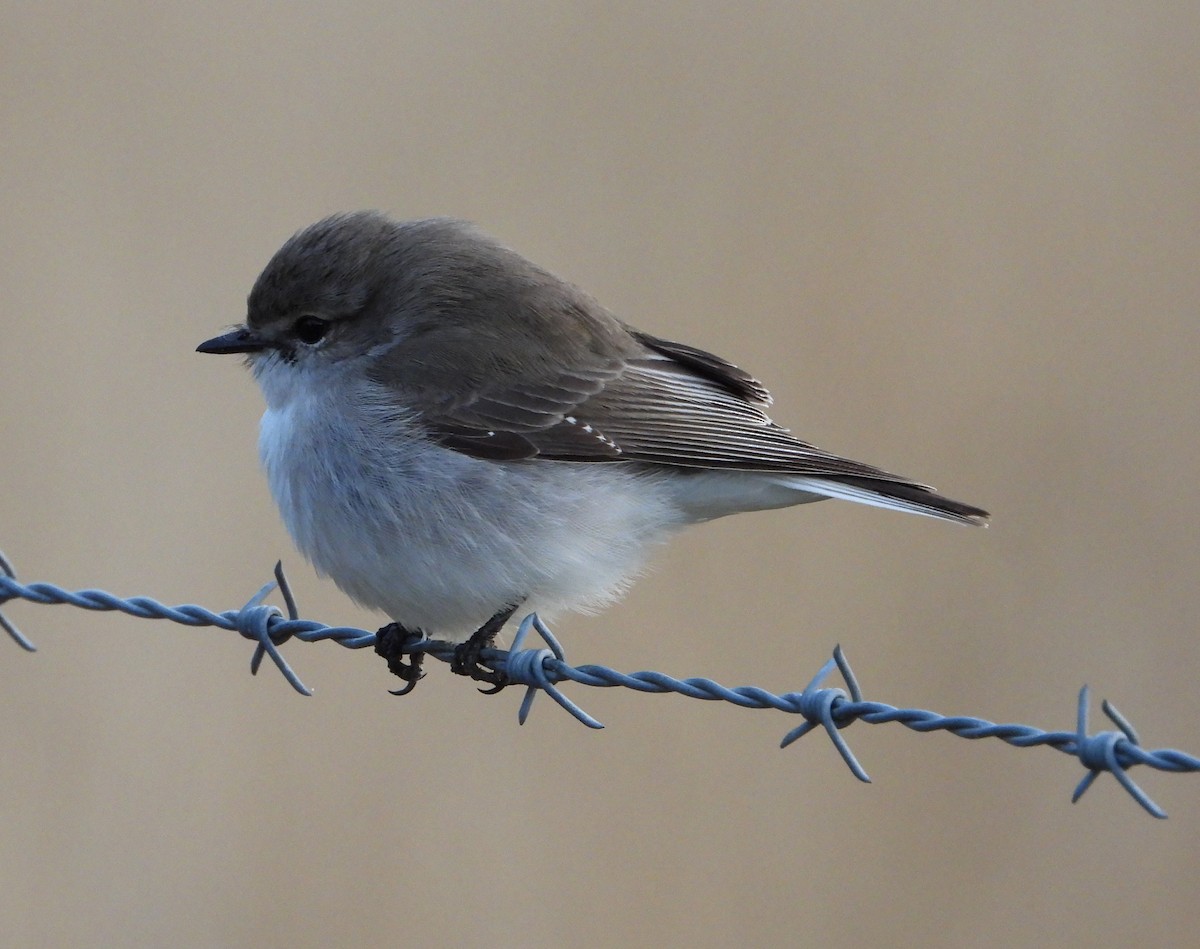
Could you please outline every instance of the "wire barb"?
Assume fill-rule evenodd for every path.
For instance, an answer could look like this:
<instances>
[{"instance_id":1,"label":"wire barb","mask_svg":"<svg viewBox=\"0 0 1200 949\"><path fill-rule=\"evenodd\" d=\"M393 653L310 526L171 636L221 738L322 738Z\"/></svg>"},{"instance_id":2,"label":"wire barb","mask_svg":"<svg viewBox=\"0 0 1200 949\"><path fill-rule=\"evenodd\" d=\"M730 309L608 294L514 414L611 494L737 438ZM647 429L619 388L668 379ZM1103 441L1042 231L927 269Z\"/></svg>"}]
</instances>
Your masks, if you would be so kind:
<instances>
[{"instance_id":1,"label":"wire barb","mask_svg":"<svg viewBox=\"0 0 1200 949\"><path fill-rule=\"evenodd\" d=\"M1072 803L1076 803L1093 784L1098 775L1106 771L1112 773L1118 782L1143 809L1158 819L1166 819L1167 815L1128 775L1122 764L1122 758L1128 763L1141 763L1133 757L1141 749L1138 735L1130 723L1106 699L1102 703L1103 713L1119 728L1118 732L1104 732L1088 736L1088 706L1090 691L1086 684L1080 690L1077 708L1077 756L1089 773L1079 782L1072 795Z\"/></svg>"},{"instance_id":2,"label":"wire barb","mask_svg":"<svg viewBox=\"0 0 1200 949\"><path fill-rule=\"evenodd\" d=\"M312 693L300 680L283 658L278 648L294 634L289 630L272 631L272 623L284 614L276 607L262 604L266 597L278 588L287 608L287 618L293 622L299 619L297 607L282 567L282 561L277 561L274 571L274 580L261 588L236 615L236 628L244 637L255 640L258 644L251 660L251 674L256 676L264 656L269 656L287 680L300 693L310 697Z\"/></svg>"},{"instance_id":3,"label":"wire barb","mask_svg":"<svg viewBox=\"0 0 1200 949\"><path fill-rule=\"evenodd\" d=\"M797 711L805 718L805 722L785 735L780 744L780 748L785 748L820 725L824 726L831 741L852 773L862 782L871 784L871 779L852 752L841 733L841 728L852 724L855 719L846 714L847 694L843 689L819 688L820 684L836 665L850 691L849 702L862 703L861 689L839 644L835 647L833 658L826 663L797 698Z\"/></svg>"},{"instance_id":4,"label":"wire barb","mask_svg":"<svg viewBox=\"0 0 1200 949\"><path fill-rule=\"evenodd\" d=\"M510 650L484 649L480 661L526 689L517 718L524 725L537 695L543 692L584 725L597 730L604 726L564 694L558 685L567 681L594 687L622 687L644 692L671 692L708 701L723 701L746 708L770 708L800 716L804 721L785 735L780 744L785 748L821 725L851 772L864 783L871 780L844 740L844 728L859 720L874 724L897 722L918 733L941 730L969 739L998 738L1016 747L1049 746L1076 758L1088 772L1074 790L1072 801L1078 801L1101 773L1108 772L1145 811L1160 819L1168 815L1129 777L1128 770L1137 764L1169 772L1200 772L1200 758L1172 749L1146 750L1131 724L1106 699L1101 709L1118 730L1088 735L1088 689L1085 685L1078 695L1075 730L1051 732L1020 724L1000 724L965 716L947 716L921 709L905 709L863 699L861 687L840 646L801 692L777 695L753 686L729 688L706 678L676 679L659 672L624 673L599 665L570 666L558 641L536 613L522 620ZM250 666L254 674L267 656L298 693L312 695L283 657L279 647L292 638L305 642L329 640L352 650L377 646L377 633L353 627L333 627L301 618L281 564L276 563L274 580L261 588L241 609L216 613L196 605L167 606L147 597L120 598L100 590L68 591L48 583L21 584L9 560L0 551L0 607L16 598L39 604L65 604L88 610L119 611L135 617L167 620L187 626L212 626L237 632L256 644ZM448 663L453 660L455 645L413 636L399 646L400 653L428 655ZM0 626L24 649L34 652L34 645L0 611ZM823 687L822 683L836 667L846 688ZM264 602L276 588L284 602L286 612ZM536 632L543 645L524 648L531 632Z\"/></svg>"},{"instance_id":5,"label":"wire barb","mask_svg":"<svg viewBox=\"0 0 1200 949\"><path fill-rule=\"evenodd\" d=\"M18 628L14 625L0 611L0 625L18 645L28 652L37 652L37 647L20 632ZM15 582L16 578L15 571L7 557L0 550L0 572L7 579ZM10 597L0 596L0 606Z\"/></svg>"}]
</instances>

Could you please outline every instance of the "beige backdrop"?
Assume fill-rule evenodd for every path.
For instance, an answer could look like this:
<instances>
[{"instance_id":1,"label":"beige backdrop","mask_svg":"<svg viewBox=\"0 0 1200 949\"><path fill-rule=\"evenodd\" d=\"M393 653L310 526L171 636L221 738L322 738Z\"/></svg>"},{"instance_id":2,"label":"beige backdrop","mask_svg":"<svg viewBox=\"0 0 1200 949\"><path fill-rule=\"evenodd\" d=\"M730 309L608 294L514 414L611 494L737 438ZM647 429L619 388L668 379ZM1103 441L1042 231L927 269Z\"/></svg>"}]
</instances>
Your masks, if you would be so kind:
<instances>
[{"instance_id":1,"label":"beige backdrop","mask_svg":"<svg viewBox=\"0 0 1200 949\"><path fill-rule=\"evenodd\" d=\"M724 353L771 384L780 422L822 445L920 477L996 513L984 532L838 503L731 519L681 537L620 608L557 626L572 660L798 690L840 641L872 699L1070 729L1077 687L1087 681L1135 720L1147 744L1200 752L1197 635L1200 295L1200 14L1195 4L396 4L123 4L7 4L0 25L0 410L4 448L0 543L25 578L230 609L254 593L282 555L309 617L377 626L299 559L277 520L254 455L260 394L234 360L194 355L195 344L240 319L251 280L290 232L339 208L462 215L584 286L632 323ZM6 946L659 945L1181 945L1196 934L1200 777L1135 773L1172 818L1151 820L1107 778L1071 807L1079 766L1060 754L858 724L847 735L876 782L859 785L820 735L779 752L788 716L623 691L567 690L609 726L591 733L543 698L520 729L517 690L485 698L438 666L415 694L399 700L373 654L291 642L285 652L316 695L302 699L271 669L249 677L250 646L229 633L14 603L5 610L41 647L32 657L0 641L0 918Z\"/></svg>"}]
</instances>

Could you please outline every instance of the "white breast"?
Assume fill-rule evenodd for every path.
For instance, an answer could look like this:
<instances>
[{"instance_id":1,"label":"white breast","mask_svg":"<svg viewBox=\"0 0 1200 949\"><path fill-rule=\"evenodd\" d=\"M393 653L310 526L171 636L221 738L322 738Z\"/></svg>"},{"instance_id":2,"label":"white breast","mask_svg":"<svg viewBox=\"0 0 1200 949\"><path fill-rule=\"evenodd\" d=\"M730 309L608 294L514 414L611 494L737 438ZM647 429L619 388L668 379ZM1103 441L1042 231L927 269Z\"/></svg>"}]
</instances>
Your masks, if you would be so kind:
<instances>
[{"instance_id":1,"label":"white breast","mask_svg":"<svg viewBox=\"0 0 1200 949\"><path fill-rule=\"evenodd\" d=\"M681 525L684 517L655 478L623 464L595 464L543 461L500 462L476 460L428 441L405 415L380 409L350 386L301 386L276 384L260 376L269 407L261 422L260 451L272 492L294 541L316 568L362 605L382 611L396 621L441 639L464 639L499 609L521 602L521 612L600 608L620 595L642 566L646 547ZM279 372L293 377L296 367L280 366Z\"/></svg>"}]
</instances>

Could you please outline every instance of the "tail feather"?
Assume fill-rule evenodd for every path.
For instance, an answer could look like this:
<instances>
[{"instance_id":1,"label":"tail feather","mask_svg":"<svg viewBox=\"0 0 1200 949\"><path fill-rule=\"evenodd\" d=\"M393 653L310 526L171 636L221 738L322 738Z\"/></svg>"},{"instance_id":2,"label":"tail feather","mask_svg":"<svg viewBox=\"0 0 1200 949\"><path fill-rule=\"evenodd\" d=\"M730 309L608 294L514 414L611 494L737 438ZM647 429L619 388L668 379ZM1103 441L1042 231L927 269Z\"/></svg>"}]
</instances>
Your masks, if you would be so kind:
<instances>
[{"instance_id":1,"label":"tail feather","mask_svg":"<svg viewBox=\"0 0 1200 949\"><path fill-rule=\"evenodd\" d=\"M788 479L790 485L816 494L894 510L909 512L950 521L987 527L988 511L940 495L927 487L913 483L861 477L843 476L835 480L807 477Z\"/></svg>"}]
</instances>

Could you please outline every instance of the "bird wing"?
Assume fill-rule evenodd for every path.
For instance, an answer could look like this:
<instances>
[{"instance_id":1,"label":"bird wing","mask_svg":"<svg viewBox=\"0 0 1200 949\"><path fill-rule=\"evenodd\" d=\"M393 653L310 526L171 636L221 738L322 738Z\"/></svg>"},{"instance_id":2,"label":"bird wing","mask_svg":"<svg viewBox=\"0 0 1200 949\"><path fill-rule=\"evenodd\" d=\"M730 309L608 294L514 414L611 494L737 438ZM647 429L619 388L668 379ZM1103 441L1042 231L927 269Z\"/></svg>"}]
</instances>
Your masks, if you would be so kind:
<instances>
[{"instance_id":1,"label":"bird wing","mask_svg":"<svg viewBox=\"0 0 1200 949\"><path fill-rule=\"evenodd\" d=\"M509 377L499 385L486 385L422 415L429 434L447 447L477 457L501 460L539 458L580 462L627 461L696 468L785 472L817 477L859 477L909 483L909 479L826 452L794 437L765 414L771 396L763 385L747 373L719 357L699 349L636 332L640 351L594 363L587 367L542 374L541 378Z\"/></svg>"}]
</instances>

